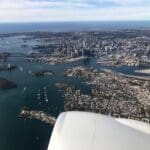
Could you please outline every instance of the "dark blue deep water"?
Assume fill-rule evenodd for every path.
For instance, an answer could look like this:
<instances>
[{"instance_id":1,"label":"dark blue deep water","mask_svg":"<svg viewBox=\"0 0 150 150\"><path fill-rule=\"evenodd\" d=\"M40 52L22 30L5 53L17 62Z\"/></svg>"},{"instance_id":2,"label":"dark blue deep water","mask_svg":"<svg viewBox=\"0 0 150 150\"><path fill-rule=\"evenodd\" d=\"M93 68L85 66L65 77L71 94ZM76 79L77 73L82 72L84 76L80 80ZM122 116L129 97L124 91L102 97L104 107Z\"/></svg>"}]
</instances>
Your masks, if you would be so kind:
<instances>
[{"instance_id":1,"label":"dark blue deep water","mask_svg":"<svg viewBox=\"0 0 150 150\"><path fill-rule=\"evenodd\" d=\"M34 23L0 23L0 33L19 32L24 32L41 31L58 32L62 32L81 31L93 31L104 30L108 30L127 29L145 29L150 28L150 21L103 21L99 22L60 22Z\"/></svg>"}]
</instances>

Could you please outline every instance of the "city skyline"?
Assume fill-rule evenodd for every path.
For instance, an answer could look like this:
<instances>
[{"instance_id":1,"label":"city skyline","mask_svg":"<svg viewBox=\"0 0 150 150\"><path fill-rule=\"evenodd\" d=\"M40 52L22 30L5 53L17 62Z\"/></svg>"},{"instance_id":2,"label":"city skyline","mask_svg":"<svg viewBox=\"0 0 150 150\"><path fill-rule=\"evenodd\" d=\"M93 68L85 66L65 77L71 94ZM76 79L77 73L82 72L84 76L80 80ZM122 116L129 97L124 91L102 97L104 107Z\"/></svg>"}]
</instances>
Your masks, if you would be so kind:
<instances>
[{"instance_id":1,"label":"city skyline","mask_svg":"<svg viewBox=\"0 0 150 150\"><path fill-rule=\"evenodd\" d=\"M124 1L116 0L65 0L59 1L61 0L1 0L0 11L0 22L39 22L60 21L114 21L120 21L149 20L150 16L150 2L147 0L122 0Z\"/></svg>"}]
</instances>

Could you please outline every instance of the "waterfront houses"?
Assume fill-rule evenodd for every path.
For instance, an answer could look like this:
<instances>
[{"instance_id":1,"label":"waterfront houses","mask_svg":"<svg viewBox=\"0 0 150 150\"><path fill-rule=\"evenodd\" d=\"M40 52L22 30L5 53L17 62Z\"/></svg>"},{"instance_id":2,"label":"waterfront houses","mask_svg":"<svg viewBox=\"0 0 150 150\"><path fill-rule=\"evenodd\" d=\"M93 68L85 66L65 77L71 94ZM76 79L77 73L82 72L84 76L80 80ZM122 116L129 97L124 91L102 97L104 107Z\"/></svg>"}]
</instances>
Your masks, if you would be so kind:
<instances>
[{"instance_id":1,"label":"waterfront houses","mask_svg":"<svg viewBox=\"0 0 150 150\"><path fill-rule=\"evenodd\" d=\"M74 86L66 88L64 91L65 98L65 102L64 106L66 111L77 110L88 111L100 113L109 115L117 117L129 118L150 122L150 79L145 77L145 78L133 76L129 76L117 73L110 70L103 70L99 72L93 69L84 67L82 66L78 66L71 69L66 70L65 75L69 77L71 76L74 77L80 77L87 78L87 82L92 88L91 95L87 95L82 93L80 90L75 88Z\"/></svg>"}]
</instances>

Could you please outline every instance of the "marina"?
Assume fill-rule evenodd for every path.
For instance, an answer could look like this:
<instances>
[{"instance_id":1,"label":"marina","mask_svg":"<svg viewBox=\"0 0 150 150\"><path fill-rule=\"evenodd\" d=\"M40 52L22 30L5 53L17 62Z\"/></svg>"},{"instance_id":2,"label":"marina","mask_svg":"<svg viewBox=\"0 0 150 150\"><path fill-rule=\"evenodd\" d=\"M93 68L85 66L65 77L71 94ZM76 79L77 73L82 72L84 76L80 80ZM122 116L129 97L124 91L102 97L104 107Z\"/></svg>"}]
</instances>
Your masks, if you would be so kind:
<instances>
[{"instance_id":1,"label":"marina","mask_svg":"<svg viewBox=\"0 0 150 150\"><path fill-rule=\"evenodd\" d=\"M42 90L38 90L37 96L37 100L39 100L39 105L41 105L44 100L47 104L49 100L48 100L47 87L44 87Z\"/></svg>"}]
</instances>

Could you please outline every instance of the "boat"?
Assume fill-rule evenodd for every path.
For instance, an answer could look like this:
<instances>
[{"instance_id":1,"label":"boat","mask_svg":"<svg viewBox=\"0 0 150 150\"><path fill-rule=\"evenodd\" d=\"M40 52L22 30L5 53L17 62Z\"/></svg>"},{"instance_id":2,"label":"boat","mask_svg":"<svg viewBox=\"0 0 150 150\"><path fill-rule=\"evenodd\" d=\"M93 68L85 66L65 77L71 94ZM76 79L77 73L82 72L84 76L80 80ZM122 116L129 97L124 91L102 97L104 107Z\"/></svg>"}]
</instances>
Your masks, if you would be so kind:
<instances>
[{"instance_id":1,"label":"boat","mask_svg":"<svg viewBox=\"0 0 150 150\"><path fill-rule=\"evenodd\" d=\"M46 90L48 89L44 88L44 93L48 92Z\"/></svg>"},{"instance_id":2,"label":"boat","mask_svg":"<svg viewBox=\"0 0 150 150\"><path fill-rule=\"evenodd\" d=\"M40 93L38 93L37 96L40 96Z\"/></svg>"},{"instance_id":3,"label":"boat","mask_svg":"<svg viewBox=\"0 0 150 150\"><path fill-rule=\"evenodd\" d=\"M21 68L20 66L19 68L22 73L23 69L22 66Z\"/></svg>"},{"instance_id":4,"label":"boat","mask_svg":"<svg viewBox=\"0 0 150 150\"><path fill-rule=\"evenodd\" d=\"M25 86L23 90L23 92L25 92L27 88L27 86Z\"/></svg>"},{"instance_id":5,"label":"boat","mask_svg":"<svg viewBox=\"0 0 150 150\"><path fill-rule=\"evenodd\" d=\"M48 100L48 99L45 100L47 104Z\"/></svg>"},{"instance_id":6,"label":"boat","mask_svg":"<svg viewBox=\"0 0 150 150\"><path fill-rule=\"evenodd\" d=\"M41 98L40 90L38 90L37 97L38 100L42 99Z\"/></svg>"}]
</instances>

